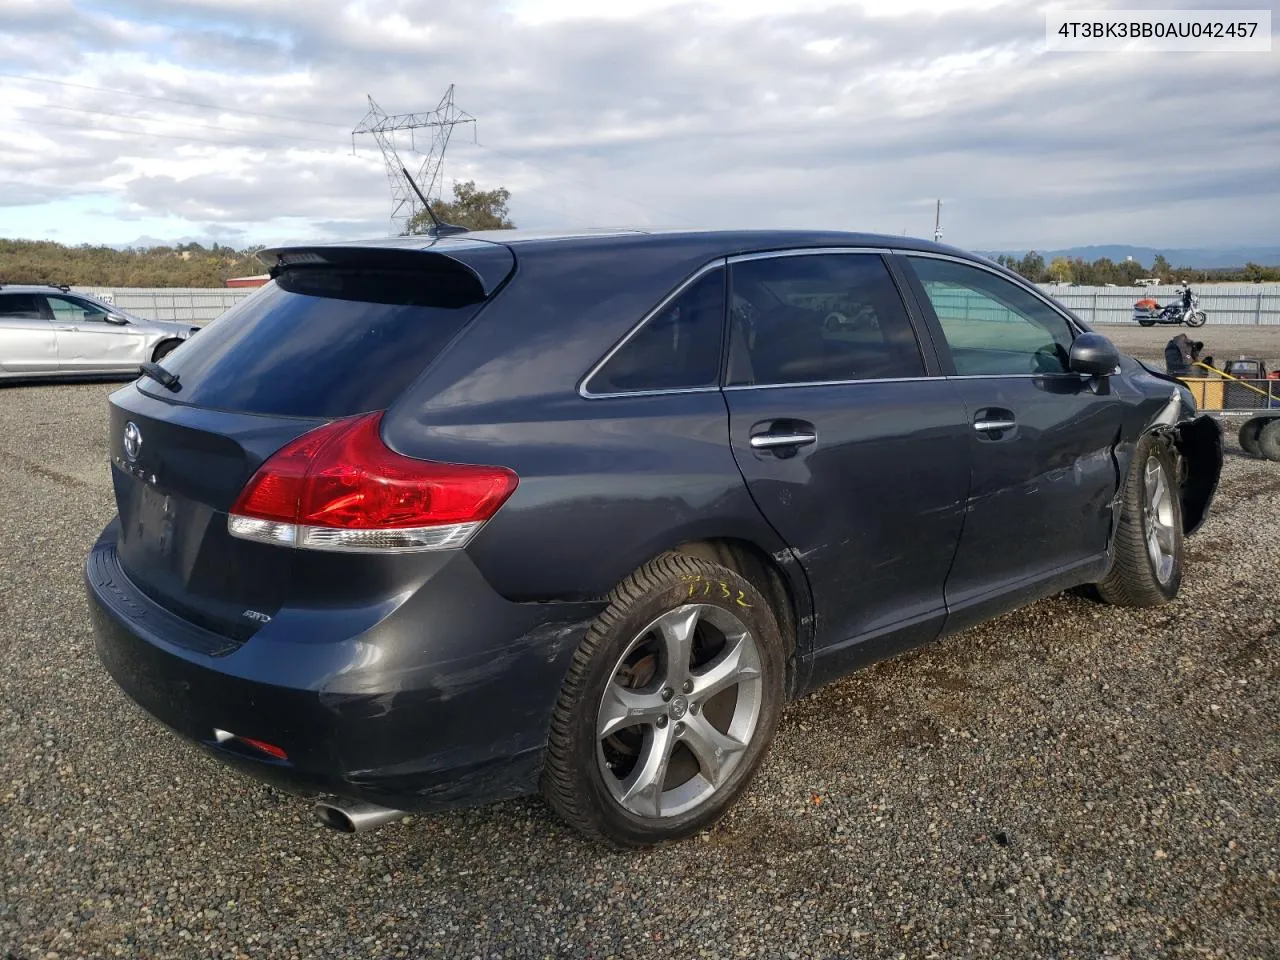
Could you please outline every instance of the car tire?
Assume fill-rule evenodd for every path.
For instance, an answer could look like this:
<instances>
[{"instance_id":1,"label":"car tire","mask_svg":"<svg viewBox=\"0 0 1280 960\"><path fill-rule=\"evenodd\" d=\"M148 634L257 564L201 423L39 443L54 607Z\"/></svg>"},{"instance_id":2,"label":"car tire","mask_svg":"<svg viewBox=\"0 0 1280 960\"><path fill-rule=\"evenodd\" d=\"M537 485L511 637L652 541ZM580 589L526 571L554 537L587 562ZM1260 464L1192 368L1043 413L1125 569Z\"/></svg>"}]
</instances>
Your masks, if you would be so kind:
<instances>
[{"instance_id":1,"label":"car tire","mask_svg":"<svg viewBox=\"0 0 1280 960\"><path fill-rule=\"evenodd\" d=\"M755 587L735 571L701 558L669 552L643 566L616 587L575 654L553 715L542 781L542 794L565 821L586 835L620 848L640 848L688 837L718 819L750 782L774 735L785 699L784 643L773 610Z\"/></svg>"},{"instance_id":2,"label":"car tire","mask_svg":"<svg viewBox=\"0 0 1280 960\"><path fill-rule=\"evenodd\" d=\"M1258 435L1257 445L1259 454L1268 460L1280 462L1280 418L1276 418L1263 426Z\"/></svg>"},{"instance_id":3,"label":"car tire","mask_svg":"<svg viewBox=\"0 0 1280 960\"><path fill-rule=\"evenodd\" d=\"M1096 585L1101 598L1112 605L1134 607L1152 607L1168 602L1177 595L1181 583L1184 559L1184 541L1176 453L1166 439L1148 433L1138 441L1124 487L1120 521L1114 536L1111 563L1107 573Z\"/></svg>"},{"instance_id":4,"label":"car tire","mask_svg":"<svg viewBox=\"0 0 1280 960\"><path fill-rule=\"evenodd\" d=\"M168 340L160 343L155 349L153 353L153 362L159 362L175 350L184 341L178 340Z\"/></svg>"},{"instance_id":5,"label":"car tire","mask_svg":"<svg viewBox=\"0 0 1280 960\"><path fill-rule=\"evenodd\" d=\"M1241 427L1238 434L1238 439L1241 449L1248 455L1254 457L1262 456L1258 444L1260 434L1268 422L1266 418L1257 417L1245 422Z\"/></svg>"}]
</instances>

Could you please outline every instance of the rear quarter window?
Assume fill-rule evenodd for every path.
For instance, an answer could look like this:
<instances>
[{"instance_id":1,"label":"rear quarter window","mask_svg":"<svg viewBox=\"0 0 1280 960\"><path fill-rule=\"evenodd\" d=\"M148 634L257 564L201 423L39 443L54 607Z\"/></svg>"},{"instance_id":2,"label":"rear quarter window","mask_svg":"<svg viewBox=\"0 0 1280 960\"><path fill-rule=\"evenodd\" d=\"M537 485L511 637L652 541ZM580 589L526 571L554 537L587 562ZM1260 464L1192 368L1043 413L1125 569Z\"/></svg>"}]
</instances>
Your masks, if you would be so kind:
<instances>
[{"instance_id":1,"label":"rear quarter window","mask_svg":"<svg viewBox=\"0 0 1280 960\"><path fill-rule=\"evenodd\" d=\"M144 378L139 387L157 397L218 409L283 416L336 418L388 407L483 306L483 295L473 277L445 270L391 271L367 269L296 268L286 272L204 328L163 363L180 378L181 390L175 394Z\"/></svg>"},{"instance_id":2,"label":"rear quarter window","mask_svg":"<svg viewBox=\"0 0 1280 960\"><path fill-rule=\"evenodd\" d=\"M725 311L725 272L723 267L715 267L694 280L661 306L617 347L588 379L585 385L587 392L594 395L716 387L719 381Z\"/></svg>"}]
</instances>

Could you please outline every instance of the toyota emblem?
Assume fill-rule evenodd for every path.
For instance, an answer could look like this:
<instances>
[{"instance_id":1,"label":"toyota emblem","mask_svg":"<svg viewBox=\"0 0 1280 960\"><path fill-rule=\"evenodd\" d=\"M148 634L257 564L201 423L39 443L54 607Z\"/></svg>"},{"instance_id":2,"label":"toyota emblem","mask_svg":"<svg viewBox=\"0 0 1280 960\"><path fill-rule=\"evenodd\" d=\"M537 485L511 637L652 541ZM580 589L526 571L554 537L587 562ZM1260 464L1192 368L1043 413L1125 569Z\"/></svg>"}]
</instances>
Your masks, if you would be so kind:
<instances>
[{"instance_id":1,"label":"toyota emblem","mask_svg":"<svg viewBox=\"0 0 1280 960\"><path fill-rule=\"evenodd\" d=\"M129 461L135 462L138 458L142 444L142 433L136 424L131 421L126 424L123 433L123 446L124 452Z\"/></svg>"}]
</instances>

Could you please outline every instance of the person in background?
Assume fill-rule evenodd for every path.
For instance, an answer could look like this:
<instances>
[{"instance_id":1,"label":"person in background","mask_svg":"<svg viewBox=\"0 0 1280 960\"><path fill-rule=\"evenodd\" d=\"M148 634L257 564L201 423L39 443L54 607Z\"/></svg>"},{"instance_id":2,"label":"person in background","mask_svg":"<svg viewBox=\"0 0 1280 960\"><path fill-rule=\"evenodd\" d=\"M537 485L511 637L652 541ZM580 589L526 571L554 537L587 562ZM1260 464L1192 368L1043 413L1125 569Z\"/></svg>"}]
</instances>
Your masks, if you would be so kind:
<instances>
[{"instance_id":1,"label":"person in background","mask_svg":"<svg viewBox=\"0 0 1280 960\"><path fill-rule=\"evenodd\" d=\"M1169 340L1165 350L1166 372L1175 375L1190 375L1192 364L1197 361L1204 346L1203 342L1191 340L1184 332Z\"/></svg>"}]
</instances>

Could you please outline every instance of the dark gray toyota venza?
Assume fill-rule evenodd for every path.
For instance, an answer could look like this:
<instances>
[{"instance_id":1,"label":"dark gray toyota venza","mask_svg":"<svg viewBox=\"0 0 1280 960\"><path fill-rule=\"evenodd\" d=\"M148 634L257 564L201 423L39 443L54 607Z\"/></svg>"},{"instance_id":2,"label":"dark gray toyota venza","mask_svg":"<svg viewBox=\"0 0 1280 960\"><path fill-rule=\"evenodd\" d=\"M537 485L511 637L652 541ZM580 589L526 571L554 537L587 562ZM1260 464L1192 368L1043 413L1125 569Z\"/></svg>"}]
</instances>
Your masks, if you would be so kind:
<instances>
[{"instance_id":1,"label":"dark gray toyota venza","mask_svg":"<svg viewBox=\"0 0 1280 960\"><path fill-rule=\"evenodd\" d=\"M85 572L102 661L122 688L157 719L252 773L319 796L322 820L355 831L414 812L539 792L573 826L622 847L687 836L722 815L759 767L787 701L873 660L959 630L1055 592L1087 584L1107 602L1145 607L1173 599L1183 577L1184 539L1204 521L1222 465L1221 431L1176 380L1142 366L1020 277L956 249L902 238L830 232L625 232L546 236L508 231L266 251L273 281L110 398L111 467L119 513L90 552Z\"/></svg>"}]
</instances>

